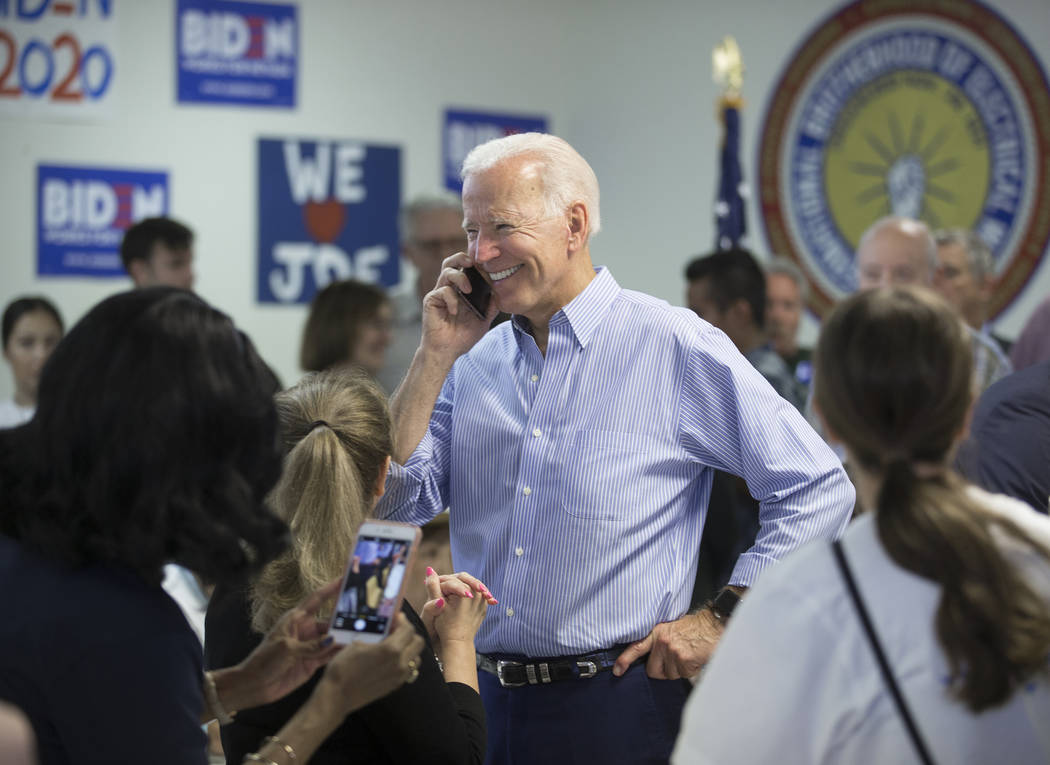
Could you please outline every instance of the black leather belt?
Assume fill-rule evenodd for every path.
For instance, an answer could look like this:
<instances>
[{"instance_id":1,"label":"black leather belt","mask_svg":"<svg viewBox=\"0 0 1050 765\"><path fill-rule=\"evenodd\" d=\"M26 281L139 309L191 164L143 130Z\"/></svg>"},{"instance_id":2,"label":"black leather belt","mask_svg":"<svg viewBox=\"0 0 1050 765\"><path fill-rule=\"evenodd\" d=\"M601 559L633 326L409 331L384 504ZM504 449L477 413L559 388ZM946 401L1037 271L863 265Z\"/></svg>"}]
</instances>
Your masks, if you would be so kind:
<instances>
[{"instance_id":1,"label":"black leather belt","mask_svg":"<svg viewBox=\"0 0 1050 765\"><path fill-rule=\"evenodd\" d=\"M612 669L617 659L627 645L608 650L595 652L579 656L537 659L533 658L498 658L477 653L477 664L478 668L496 676L504 688L547 684L561 681L592 678L600 672ZM643 661L648 657L641 657L636 663Z\"/></svg>"}]
</instances>

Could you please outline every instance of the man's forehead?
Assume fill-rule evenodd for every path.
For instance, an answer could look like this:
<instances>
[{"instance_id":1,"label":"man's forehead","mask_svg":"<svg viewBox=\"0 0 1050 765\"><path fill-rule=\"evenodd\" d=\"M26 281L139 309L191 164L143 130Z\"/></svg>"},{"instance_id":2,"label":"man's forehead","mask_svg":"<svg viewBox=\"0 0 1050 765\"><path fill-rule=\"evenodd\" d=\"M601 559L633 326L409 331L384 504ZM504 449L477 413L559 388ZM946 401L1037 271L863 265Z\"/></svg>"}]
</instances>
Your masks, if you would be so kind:
<instances>
[{"instance_id":1,"label":"man's forehead","mask_svg":"<svg viewBox=\"0 0 1050 765\"><path fill-rule=\"evenodd\" d=\"M949 242L937 246L937 255L939 260L946 260L951 261L956 265L961 265L969 268L969 260L964 247L960 244L956 242Z\"/></svg>"},{"instance_id":2,"label":"man's forehead","mask_svg":"<svg viewBox=\"0 0 1050 765\"><path fill-rule=\"evenodd\" d=\"M904 260L919 262L927 260L927 253L924 243L921 239L907 235L900 231L886 230L866 241L858 253L858 260L868 263L898 263Z\"/></svg>"},{"instance_id":3,"label":"man's forehead","mask_svg":"<svg viewBox=\"0 0 1050 765\"><path fill-rule=\"evenodd\" d=\"M191 246L183 247L170 247L162 241L158 240L153 245L150 255L150 259L165 257L172 258L193 258L193 250Z\"/></svg>"},{"instance_id":4,"label":"man's forehead","mask_svg":"<svg viewBox=\"0 0 1050 765\"><path fill-rule=\"evenodd\" d=\"M450 207L438 209L424 210L415 213L413 230L417 239L424 240L454 235L458 233L462 219L462 213L458 210Z\"/></svg>"},{"instance_id":5,"label":"man's forehead","mask_svg":"<svg viewBox=\"0 0 1050 765\"><path fill-rule=\"evenodd\" d=\"M800 292L799 286L793 277L781 273L773 273L767 275L767 288L781 290L788 289L795 295Z\"/></svg>"}]
</instances>

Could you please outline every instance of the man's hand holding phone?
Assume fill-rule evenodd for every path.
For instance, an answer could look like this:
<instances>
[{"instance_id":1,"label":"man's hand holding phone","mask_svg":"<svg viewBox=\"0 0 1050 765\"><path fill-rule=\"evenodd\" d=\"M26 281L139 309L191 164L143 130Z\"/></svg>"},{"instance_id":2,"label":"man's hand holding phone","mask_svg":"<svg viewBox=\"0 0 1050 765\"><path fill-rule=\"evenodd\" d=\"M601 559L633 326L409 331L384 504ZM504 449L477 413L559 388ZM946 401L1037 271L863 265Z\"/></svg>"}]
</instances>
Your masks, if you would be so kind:
<instances>
[{"instance_id":1,"label":"man's hand holding phone","mask_svg":"<svg viewBox=\"0 0 1050 765\"><path fill-rule=\"evenodd\" d=\"M485 333L498 313L496 302L491 296L491 287L483 275L476 269L470 256L461 252L446 258L436 286L424 299L423 334L423 349L452 355L449 364L472 347Z\"/></svg>"}]
</instances>

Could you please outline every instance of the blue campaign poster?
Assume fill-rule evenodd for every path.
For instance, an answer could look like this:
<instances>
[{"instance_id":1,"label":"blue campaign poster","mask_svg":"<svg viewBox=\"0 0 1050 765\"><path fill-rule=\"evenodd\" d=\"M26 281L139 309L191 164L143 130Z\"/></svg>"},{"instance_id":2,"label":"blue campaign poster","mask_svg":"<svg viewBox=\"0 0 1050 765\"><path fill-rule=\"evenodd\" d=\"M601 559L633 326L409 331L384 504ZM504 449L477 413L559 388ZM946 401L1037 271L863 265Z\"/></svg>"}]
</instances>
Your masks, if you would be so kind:
<instances>
[{"instance_id":1,"label":"blue campaign poster","mask_svg":"<svg viewBox=\"0 0 1050 765\"><path fill-rule=\"evenodd\" d=\"M297 8L294 4L235 2L227 0L178 0L176 14L177 91L179 102L194 102L292 108L296 103L296 84L299 56Z\"/></svg>"},{"instance_id":2,"label":"blue campaign poster","mask_svg":"<svg viewBox=\"0 0 1050 765\"><path fill-rule=\"evenodd\" d=\"M447 109L445 115L442 143L444 186L451 191L461 192L459 173L463 160L472 148L490 140L512 134L527 132L548 132L548 122L546 117L488 113Z\"/></svg>"},{"instance_id":3,"label":"blue campaign poster","mask_svg":"<svg viewBox=\"0 0 1050 765\"><path fill-rule=\"evenodd\" d=\"M119 248L125 231L131 224L144 218L167 215L170 201L167 172L44 165L38 165L37 177L37 274L43 276L125 277L119 254Z\"/></svg>"},{"instance_id":4,"label":"blue campaign poster","mask_svg":"<svg viewBox=\"0 0 1050 765\"><path fill-rule=\"evenodd\" d=\"M400 148L373 145L351 140L258 139L258 260L257 299L263 303L300 303L310 301L318 289L337 279L350 278L391 287L400 281L398 218L400 199Z\"/></svg>"}]
</instances>

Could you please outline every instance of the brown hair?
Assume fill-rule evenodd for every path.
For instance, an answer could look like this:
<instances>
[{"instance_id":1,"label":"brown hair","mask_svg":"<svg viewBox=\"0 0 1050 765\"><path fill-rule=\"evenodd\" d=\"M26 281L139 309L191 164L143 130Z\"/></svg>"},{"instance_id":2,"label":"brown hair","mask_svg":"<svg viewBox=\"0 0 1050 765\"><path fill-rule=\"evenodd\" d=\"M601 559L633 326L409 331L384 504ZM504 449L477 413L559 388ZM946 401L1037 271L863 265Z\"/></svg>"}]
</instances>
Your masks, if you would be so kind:
<instances>
[{"instance_id":1,"label":"brown hair","mask_svg":"<svg viewBox=\"0 0 1050 765\"><path fill-rule=\"evenodd\" d=\"M832 430L844 440L857 464L882 478L875 519L879 538L888 555L901 567L941 586L941 597L935 617L936 634L948 658L953 693L975 713L1004 703L1031 675L1046 671L1050 645L1050 616L1045 603L1002 552L995 538L1004 534L1029 546L1039 555L1050 560L1050 553L1006 518L994 516L969 494L965 482L942 466L949 460L973 398L973 362L969 336L963 324L937 295L919 288L882 288L857 294L840 304L824 322L815 356L815 402Z\"/></svg>"},{"instance_id":2,"label":"brown hair","mask_svg":"<svg viewBox=\"0 0 1050 765\"><path fill-rule=\"evenodd\" d=\"M275 397L286 451L282 477L268 498L273 511L291 528L292 548L265 567L252 590L252 620L254 629L264 632L309 593L342 573L359 526L372 510L374 490L386 457L392 453L391 424L385 397L373 379L361 370L343 369L307 375L299 384Z\"/></svg>"},{"instance_id":3,"label":"brown hair","mask_svg":"<svg viewBox=\"0 0 1050 765\"><path fill-rule=\"evenodd\" d=\"M377 315L381 307L390 301L384 290L376 286L353 280L344 280L331 283L315 295L304 330L299 363L303 369L309 371L321 371L347 362L352 358L359 335L360 325Z\"/></svg>"}]
</instances>

